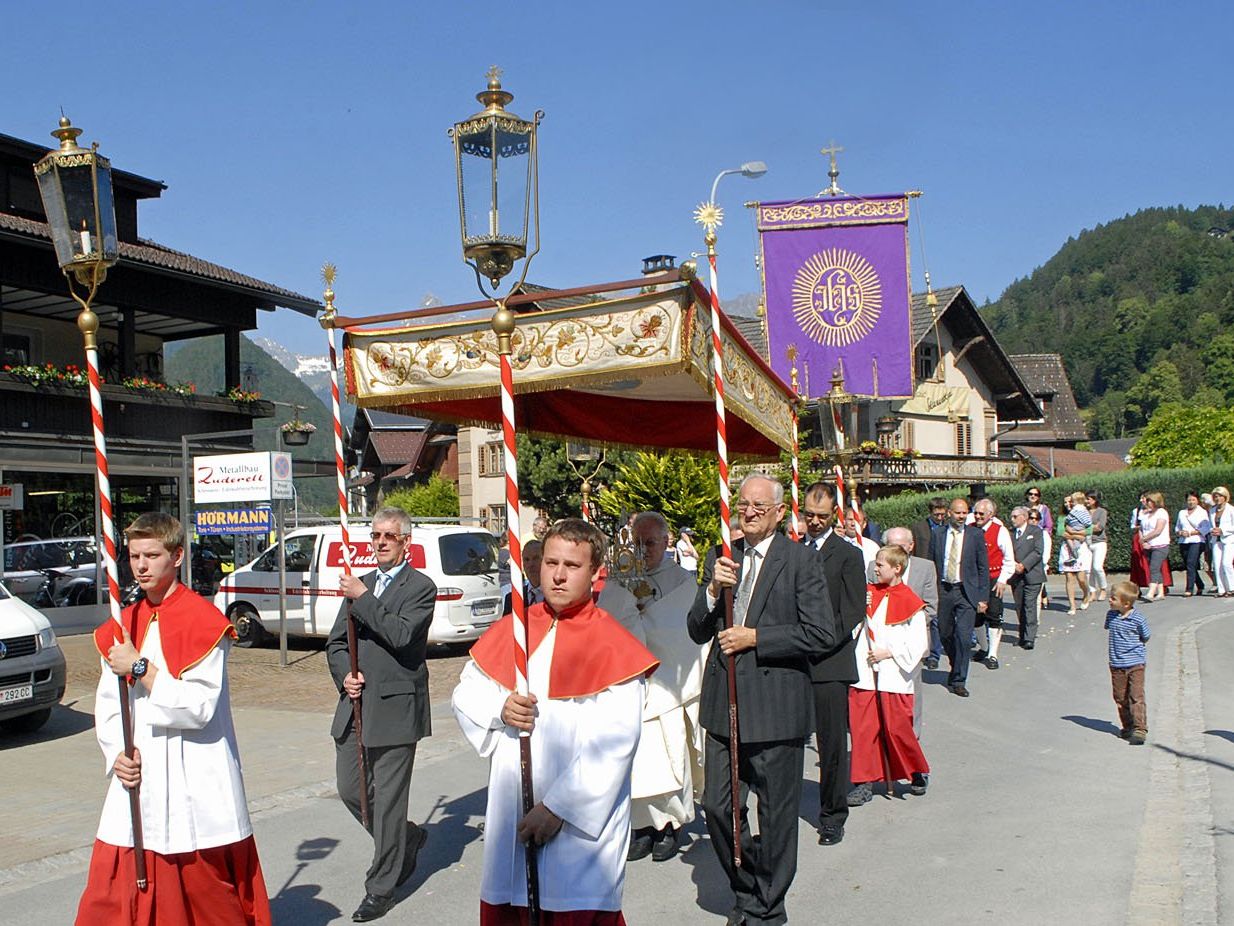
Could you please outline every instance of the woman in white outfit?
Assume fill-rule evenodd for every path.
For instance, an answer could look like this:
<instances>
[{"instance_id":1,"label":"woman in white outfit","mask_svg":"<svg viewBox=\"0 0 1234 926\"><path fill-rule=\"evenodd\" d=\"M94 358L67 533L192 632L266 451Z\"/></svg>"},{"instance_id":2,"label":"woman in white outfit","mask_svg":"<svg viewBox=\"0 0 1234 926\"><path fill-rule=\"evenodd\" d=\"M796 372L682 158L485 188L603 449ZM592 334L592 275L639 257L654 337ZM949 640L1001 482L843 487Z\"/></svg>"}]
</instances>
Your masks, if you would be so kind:
<instances>
[{"instance_id":1,"label":"woman in white outfit","mask_svg":"<svg viewBox=\"0 0 1234 926\"><path fill-rule=\"evenodd\" d=\"M1234 509L1231 510L1229 490L1224 486L1217 486L1212 491L1214 505L1209 515L1212 523L1213 553L1213 564L1216 575L1217 595L1221 597L1234 597Z\"/></svg>"}]
</instances>

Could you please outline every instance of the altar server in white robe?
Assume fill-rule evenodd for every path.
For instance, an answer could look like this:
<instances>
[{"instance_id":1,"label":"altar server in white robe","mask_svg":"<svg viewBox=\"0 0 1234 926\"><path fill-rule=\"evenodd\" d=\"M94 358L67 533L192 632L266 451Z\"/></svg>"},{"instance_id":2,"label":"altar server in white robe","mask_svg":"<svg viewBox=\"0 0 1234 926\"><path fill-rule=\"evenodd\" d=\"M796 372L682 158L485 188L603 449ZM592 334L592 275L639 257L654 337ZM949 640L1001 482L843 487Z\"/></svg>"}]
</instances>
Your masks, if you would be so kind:
<instances>
[{"instance_id":1,"label":"altar server in white robe","mask_svg":"<svg viewBox=\"0 0 1234 926\"><path fill-rule=\"evenodd\" d=\"M630 772L640 733L646 678L657 666L656 658L593 601L592 592L604 555L605 540L597 528L579 519L566 519L553 525L545 539L541 578L545 601L527 612L529 697L515 693L512 617L504 617L476 643L453 696L453 707L463 733L481 756L490 759L480 920L482 926L514 926L527 911L524 844L538 845L539 893L543 926L620 926L630 815ZM532 731L531 742L535 807L524 816L521 808L519 731Z\"/></svg>"},{"instance_id":2,"label":"altar server in white robe","mask_svg":"<svg viewBox=\"0 0 1234 926\"><path fill-rule=\"evenodd\" d=\"M698 589L696 576L665 556L671 539L667 523L660 513L649 511L638 514L633 525L635 542L642 555L642 575L631 578L627 584L638 603L633 627L621 620L659 660L661 666L648 681L642 733L633 766L631 823L633 828L628 860L635 861L651 855L654 861L667 861L678 852L682 829L695 818L695 794L702 790L703 754L702 732L698 721L704 658L708 648L689 639L686 618Z\"/></svg>"}]
</instances>

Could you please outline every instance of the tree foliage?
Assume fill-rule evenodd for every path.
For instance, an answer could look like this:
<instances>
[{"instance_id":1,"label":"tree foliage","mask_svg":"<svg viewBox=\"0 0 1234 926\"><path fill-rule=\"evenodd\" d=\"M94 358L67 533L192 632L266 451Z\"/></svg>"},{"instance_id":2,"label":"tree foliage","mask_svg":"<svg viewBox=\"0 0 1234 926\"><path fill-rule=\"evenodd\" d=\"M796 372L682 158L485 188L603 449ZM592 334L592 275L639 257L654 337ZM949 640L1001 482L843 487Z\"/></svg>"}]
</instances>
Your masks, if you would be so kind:
<instances>
[{"instance_id":1,"label":"tree foliage","mask_svg":"<svg viewBox=\"0 0 1234 926\"><path fill-rule=\"evenodd\" d=\"M718 508L718 471L714 461L678 453L653 454L639 453L620 469L615 479L596 497L600 509L616 519L632 511L655 510L663 514L673 530L690 527L696 531L695 546L700 549L718 541L720 534Z\"/></svg>"},{"instance_id":2,"label":"tree foliage","mask_svg":"<svg viewBox=\"0 0 1234 926\"><path fill-rule=\"evenodd\" d=\"M1159 407L1141 436L1131 451L1131 465L1136 468L1151 467L1181 468L1223 463L1234 460L1234 409L1169 403Z\"/></svg>"},{"instance_id":3,"label":"tree foliage","mask_svg":"<svg viewBox=\"0 0 1234 926\"><path fill-rule=\"evenodd\" d=\"M425 483L405 488L396 489L384 497L382 504L401 508L414 518L458 518L460 513L459 497L456 486L449 480L439 474L433 474Z\"/></svg>"},{"instance_id":4,"label":"tree foliage","mask_svg":"<svg viewBox=\"0 0 1234 926\"><path fill-rule=\"evenodd\" d=\"M982 311L1007 353L1058 352L1063 357L1079 405L1087 411L1093 439L1116 437L1144 426L1158 405L1176 400L1234 402L1234 336L1224 333L1234 329L1234 236L1210 235L1210 230L1234 227L1234 210L1212 205L1189 209L1180 207L1147 209L1084 232L1066 242L1053 258L1027 277L1011 284L996 302ZM1174 367L1165 384L1155 383L1153 373L1165 361Z\"/></svg>"}]
</instances>

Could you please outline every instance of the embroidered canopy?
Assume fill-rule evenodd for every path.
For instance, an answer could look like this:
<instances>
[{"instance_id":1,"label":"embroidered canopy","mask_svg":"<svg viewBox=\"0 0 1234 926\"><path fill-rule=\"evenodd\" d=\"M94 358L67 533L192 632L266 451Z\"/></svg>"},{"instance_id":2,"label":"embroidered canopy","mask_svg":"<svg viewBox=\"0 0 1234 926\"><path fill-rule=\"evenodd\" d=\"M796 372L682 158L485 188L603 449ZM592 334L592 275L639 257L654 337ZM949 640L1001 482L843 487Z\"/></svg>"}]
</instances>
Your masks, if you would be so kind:
<instances>
[{"instance_id":1,"label":"embroidered canopy","mask_svg":"<svg viewBox=\"0 0 1234 926\"><path fill-rule=\"evenodd\" d=\"M715 452L716 422L710 361L711 333L708 293L696 280L653 291L517 315L512 357L517 421L520 431L599 444ZM344 364L347 393L357 405L438 420L499 426L501 419L497 339L489 324L490 312L468 320L372 327L359 318L344 319ZM724 352L728 449L730 454L748 459L773 459L792 446L791 390L741 336L726 316L721 315L721 335Z\"/></svg>"}]
</instances>

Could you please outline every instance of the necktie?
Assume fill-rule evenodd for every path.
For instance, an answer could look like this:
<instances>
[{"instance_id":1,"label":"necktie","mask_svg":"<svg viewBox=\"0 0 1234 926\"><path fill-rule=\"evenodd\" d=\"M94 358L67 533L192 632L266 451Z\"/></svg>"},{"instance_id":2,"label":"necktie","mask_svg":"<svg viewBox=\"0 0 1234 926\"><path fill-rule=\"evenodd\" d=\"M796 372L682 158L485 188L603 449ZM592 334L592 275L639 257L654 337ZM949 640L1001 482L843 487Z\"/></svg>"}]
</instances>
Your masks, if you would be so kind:
<instances>
[{"instance_id":1,"label":"necktie","mask_svg":"<svg viewBox=\"0 0 1234 926\"><path fill-rule=\"evenodd\" d=\"M961 533L953 528L949 532L949 538L948 557L945 570L948 582L955 583L959 581L959 559L961 543Z\"/></svg>"},{"instance_id":2,"label":"necktie","mask_svg":"<svg viewBox=\"0 0 1234 926\"><path fill-rule=\"evenodd\" d=\"M744 563L744 568L734 604L734 625L739 626L745 625L748 608L755 581L759 554L757 550L751 549L747 551Z\"/></svg>"},{"instance_id":3,"label":"necktie","mask_svg":"<svg viewBox=\"0 0 1234 926\"><path fill-rule=\"evenodd\" d=\"M380 598L390 582L390 574L379 571L376 581L374 593L376 597Z\"/></svg>"}]
</instances>

